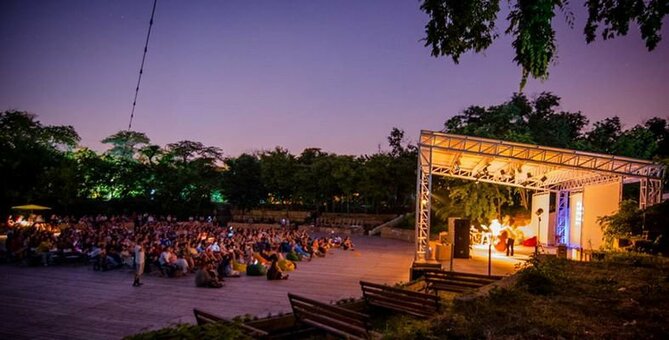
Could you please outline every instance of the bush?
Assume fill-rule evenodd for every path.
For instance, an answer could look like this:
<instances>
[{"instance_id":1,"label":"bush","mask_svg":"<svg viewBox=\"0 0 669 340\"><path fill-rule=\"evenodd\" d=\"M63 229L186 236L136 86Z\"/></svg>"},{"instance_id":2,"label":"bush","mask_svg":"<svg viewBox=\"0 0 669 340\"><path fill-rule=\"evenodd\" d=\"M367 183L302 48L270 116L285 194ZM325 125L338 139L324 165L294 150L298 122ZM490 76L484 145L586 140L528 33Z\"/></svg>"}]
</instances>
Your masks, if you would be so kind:
<instances>
[{"instance_id":1,"label":"bush","mask_svg":"<svg viewBox=\"0 0 669 340\"><path fill-rule=\"evenodd\" d=\"M563 283L565 279L564 274L564 269L567 260L556 258L558 257L538 257L534 256L518 271L518 285L530 293L537 295L549 295L554 293L557 286Z\"/></svg>"},{"instance_id":2,"label":"bush","mask_svg":"<svg viewBox=\"0 0 669 340\"><path fill-rule=\"evenodd\" d=\"M611 264L621 264L630 265L636 267L654 268L659 266L666 261L662 258L657 256L649 255L644 253L632 252L608 252L605 258L605 262Z\"/></svg>"},{"instance_id":3,"label":"bush","mask_svg":"<svg viewBox=\"0 0 669 340\"><path fill-rule=\"evenodd\" d=\"M202 326L187 324L179 324L174 326L129 336L124 339L129 340L140 340L159 339L163 340L192 339L253 339L242 333L238 327L228 324L207 324Z\"/></svg>"}]
</instances>

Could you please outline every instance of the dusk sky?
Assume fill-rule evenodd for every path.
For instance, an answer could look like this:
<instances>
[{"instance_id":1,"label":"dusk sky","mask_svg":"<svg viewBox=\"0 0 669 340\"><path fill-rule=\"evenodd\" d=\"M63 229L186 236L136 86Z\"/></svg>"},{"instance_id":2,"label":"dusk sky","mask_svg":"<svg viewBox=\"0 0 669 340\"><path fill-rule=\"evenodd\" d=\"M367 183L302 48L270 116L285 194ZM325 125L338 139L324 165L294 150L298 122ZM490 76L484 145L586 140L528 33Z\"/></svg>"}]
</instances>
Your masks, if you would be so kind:
<instances>
[{"instance_id":1,"label":"dusk sky","mask_svg":"<svg viewBox=\"0 0 669 340\"><path fill-rule=\"evenodd\" d=\"M419 9L419 0L295 1L193 1L159 0L132 129L144 132L158 145L189 139L221 147L228 156L282 145L298 155L305 147L322 147L325 151L346 154L375 153L380 143L387 150L386 137L393 126L406 130L408 138L415 141L421 129L441 130L445 120L471 105L493 105L508 100L518 88L521 71L514 63L510 37L502 35L484 54L465 54L457 66L448 58L434 59L422 42L427 17ZM56 1L4 0L0 2L0 110L16 109L34 112L44 124L73 125L82 137L81 144L102 151L101 139L127 127L151 8L153 1ZM562 97L563 110L581 110L592 121L619 114L627 128L654 116L669 117L669 25L665 22L662 41L655 51L648 53L635 26L626 37L586 45L582 31L586 17L580 1L571 1L577 19L571 31L561 16L556 17L558 60L546 82L530 80L525 92L531 97L548 90ZM498 29L502 34L507 21L499 21ZM508 2L501 1L504 17Z\"/></svg>"}]
</instances>

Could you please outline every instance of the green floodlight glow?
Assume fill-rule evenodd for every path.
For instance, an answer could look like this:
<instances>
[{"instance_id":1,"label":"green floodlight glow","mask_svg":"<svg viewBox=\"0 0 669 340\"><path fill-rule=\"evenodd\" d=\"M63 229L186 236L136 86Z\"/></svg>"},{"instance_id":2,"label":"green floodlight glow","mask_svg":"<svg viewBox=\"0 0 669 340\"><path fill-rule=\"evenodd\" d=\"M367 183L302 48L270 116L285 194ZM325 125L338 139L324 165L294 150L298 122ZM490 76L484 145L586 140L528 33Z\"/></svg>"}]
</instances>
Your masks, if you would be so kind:
<instances>
[{"instance_id":1,"label":"green floodlight glow","mask_svg":"<svg viewBox=\"0 0 669 340\"><path fill-rule=\"evenodd\" d=\"M226 203L227 200L220 190L213 190L210 195L210 198L211 202L216 203Z\"/></svg>"}]
</instances>

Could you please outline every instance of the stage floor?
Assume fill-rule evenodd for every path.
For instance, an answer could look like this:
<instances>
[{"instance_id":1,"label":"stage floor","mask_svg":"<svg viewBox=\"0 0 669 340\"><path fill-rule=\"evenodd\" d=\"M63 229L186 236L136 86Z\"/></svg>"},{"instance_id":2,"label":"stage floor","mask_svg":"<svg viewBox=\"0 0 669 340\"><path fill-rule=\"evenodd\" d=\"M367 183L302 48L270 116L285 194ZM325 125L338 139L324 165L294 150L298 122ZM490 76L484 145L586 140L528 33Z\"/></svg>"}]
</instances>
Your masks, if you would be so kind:
<instances>
[{"instance_id":1,"label":"stage floor","mask_svg":"<svg viewBox=\"0 0 669 340\"><path fill-rule=\"evenodd\" d=\"M359 236L354 238L357 248L354 252L336 250L325 258L317 258L310 262L298 262L298 269L290 274L290 279L285 281L268 281L263 277L246 277L226 279L226 287L219 289L195 288L193 274L180 278L166 278L150 275L144 278L145 285L140 288L131 288L132 274L130 270L96 272L89 266L20 267L15 265L0 265L0 338L13 339L115 339L145 330L160 328L175 323L195 323L191 310L195 307L227 317L248 314L262 316L290 311L287 292L301 294L322 301L361 296L358 280L385 283L408 281L410 267L413 259L414 243L373 237ZM456 260L456 270L483 273L487 272L487 262L482 263L475 248L471 260ZM495 260L493 266L493 274L505 274L514 270L507 262ZM448 270L448 262L443 267Z\"/></svg>"}]
</instances>

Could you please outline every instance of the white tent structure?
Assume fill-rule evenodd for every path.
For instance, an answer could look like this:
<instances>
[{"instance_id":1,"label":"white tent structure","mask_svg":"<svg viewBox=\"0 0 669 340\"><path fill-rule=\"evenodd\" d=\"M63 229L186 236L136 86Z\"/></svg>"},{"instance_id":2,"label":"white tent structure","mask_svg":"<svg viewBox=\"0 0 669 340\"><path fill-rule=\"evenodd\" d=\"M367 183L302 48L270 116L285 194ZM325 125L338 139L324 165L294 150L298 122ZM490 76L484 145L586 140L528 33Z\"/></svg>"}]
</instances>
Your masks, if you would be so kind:
<instances>
[{"instance_id":1,"label":"white tent structure","mask_svg":"<svg viewBox=\"0 0 669 340\"><path fill-rule=\"evenodd\" d=\"M601 228L596 221L598 217L615 213L621 200L623 183L641 182L640 207L644 208L661 202L663 177L666 170L662 165L645 160L534 145L443 133L423 130L419 139L416 206L416 236L415 263L424 263L429 245L432 175L443 176L530 189L535 191L532 200L532 210L543 209L540 242L544 244L564 244L576 249L597 248L602 242ZM556 194L556 221L554 230L548 230L548 213L551 193Z\"/></svg>"}]
</instances>

